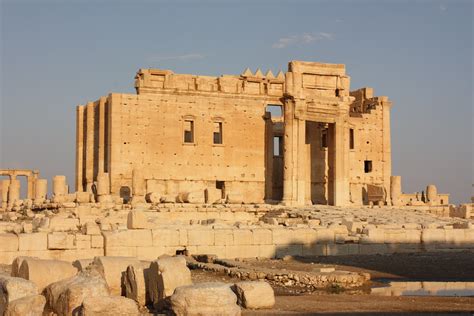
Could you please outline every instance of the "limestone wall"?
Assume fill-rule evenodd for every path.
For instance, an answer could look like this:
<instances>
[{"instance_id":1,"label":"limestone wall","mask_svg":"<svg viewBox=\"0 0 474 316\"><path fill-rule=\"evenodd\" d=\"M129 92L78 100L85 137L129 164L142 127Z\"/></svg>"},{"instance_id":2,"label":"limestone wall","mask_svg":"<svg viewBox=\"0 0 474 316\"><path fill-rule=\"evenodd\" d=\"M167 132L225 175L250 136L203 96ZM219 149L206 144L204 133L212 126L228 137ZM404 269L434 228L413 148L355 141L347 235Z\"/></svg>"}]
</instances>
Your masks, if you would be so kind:
<instances>
[{"instance_id":1,"label":"limestone wall","mask_svg":"<svg viewBox=\"0 0 474 316\"><path fill-rule=\"evenodd\" d=\"M112 231L103 231L101 235L91 235L60 233L0 234L0 263L10 264L16 256L33 256L46 259L51 258L72 261L78 259L104 255L111 256L134 256L146 260L154 259L163 254L175 254L177 250L187 249L190 254L214 254L221 258L248 258L253 257L280 258L286 255L301 256L363 254L379 254L401 252L444 251L451 250L474 249L474 229L392 229L372 228L366 229L364 236L358 240L352 240L342 228L250 228L246 229L228 228L170 226L152 229L135 229Z\"/></svg>"}]
</instances>

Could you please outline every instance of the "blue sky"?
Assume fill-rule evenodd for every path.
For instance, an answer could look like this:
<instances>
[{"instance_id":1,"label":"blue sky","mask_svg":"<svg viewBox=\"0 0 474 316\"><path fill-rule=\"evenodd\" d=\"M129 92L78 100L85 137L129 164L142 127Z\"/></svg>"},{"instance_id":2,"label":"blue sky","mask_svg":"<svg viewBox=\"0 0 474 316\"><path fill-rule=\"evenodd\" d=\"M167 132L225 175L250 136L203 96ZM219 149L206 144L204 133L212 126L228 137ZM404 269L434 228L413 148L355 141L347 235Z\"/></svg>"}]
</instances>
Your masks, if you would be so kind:
<instances>
[{"instance_id":1,"label":"blue sky","mask_svg":"<svg viewBox=\"0 0 474 316\"><path fill-rule=\"evenodd\" d=\"M438 185L438 191L451 193L453 202L468 201L472 193L471 185L474 181L473 147L473 1L198 1L49 1L3 0L1 7L1 65L0 168L37 168L48 179L57 174L67 174L71 186L74 182L75 106L95 99L110 92L133 92L133 76L138 69L149 67L171 69L176 72L208 75L239 74L246 68L279 71L285 71L289 60L304 60L346 64L352 89L368 86L373 87L376 95L387 95L394 103L392 110L392 141L393 175L402 175L404 192L422 191L430 182Z\"/></svg>"}]
</instances>

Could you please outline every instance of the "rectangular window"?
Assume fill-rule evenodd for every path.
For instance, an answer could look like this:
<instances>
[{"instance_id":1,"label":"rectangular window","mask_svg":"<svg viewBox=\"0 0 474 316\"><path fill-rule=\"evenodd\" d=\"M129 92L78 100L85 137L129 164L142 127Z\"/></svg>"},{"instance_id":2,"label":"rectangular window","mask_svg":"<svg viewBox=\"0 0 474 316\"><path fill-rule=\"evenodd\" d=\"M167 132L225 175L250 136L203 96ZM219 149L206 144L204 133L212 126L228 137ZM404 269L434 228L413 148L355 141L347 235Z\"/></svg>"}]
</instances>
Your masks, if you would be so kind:
<instances>
[{"instance_id":1,"label":"rectangular window","mask_svg":"<svg viewBox=\"0 0 474 316\"><path fill-rule=\"evenodd\" d=\"M323 148L327 148L328 146L328 129L326 128L324 128L321 133L321 147Z\"/></svg>"},{"instance_id":2,"label":"rectangular window","mask_svg":"<svg viewBox=\"0 0 474 316\"><path fill-rule=\"evenodd\" d=\"M187 143L194 143L194 121L190 120L185 120L184 123L184 142Z\"/></svg>"},{"instance_id":3,"label":"rectangular window","mask_svg":"<svg viewBox=\"0 0 474 316\"><path fill-rule=\"evenodd\" d=\"M364 163L364 171L365 173L369 173L372 172L372 161L368 160L365 160Z\"/></svg>"},{"instance_id":4,"label":"rectangular window","mask_svg":"<svg viewBox=\"0 0 474 316\"><path fill-rule=\"evenodd\" d=\"M274 139L274 148L273 153L275 157L282 156L283 156L283 145L282 140L283 140L281 136L275 136Z\"/></svg>"},{"instance_id":5,"label":"rectangular window","mask_svg":"<svg viewBox=\"0 0 474 316\"><path fill-rule=\"evenodd\" d=\"M215 144L222 144L223 142L222 126L222 122L214 122L213 142Z\"/></svg>"},{"instance_id":6,"label":"rectangular window","mask_svg":"<svg viewBox=\"0 0 474 316\"><path fill-rule=\"evenodd\" d=\"M354 149L354 129L350 129L350 149Z\"/></svg>"}]
</instances>

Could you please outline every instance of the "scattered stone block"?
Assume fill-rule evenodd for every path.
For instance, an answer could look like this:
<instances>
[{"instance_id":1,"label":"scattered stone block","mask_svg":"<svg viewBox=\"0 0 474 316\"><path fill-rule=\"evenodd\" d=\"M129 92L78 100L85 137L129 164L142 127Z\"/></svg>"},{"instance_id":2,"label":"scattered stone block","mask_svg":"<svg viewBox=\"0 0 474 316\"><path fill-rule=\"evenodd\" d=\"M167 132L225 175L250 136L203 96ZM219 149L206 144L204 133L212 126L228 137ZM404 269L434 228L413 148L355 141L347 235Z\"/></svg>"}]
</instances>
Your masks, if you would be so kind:
<instances>
[{"instance_id":1,"label":"scattered stone block","mask_svg":"<svg viewBox=\"0 0 474 316\"><path fill-rule=\"evenodd\" d=\"M77 231L80 223L79 224L79 219L75 218L52 217L51 217L49 223L49 229L53 232L60 232Z\"/></svg>"},{"instance_id":2,"label":"scattered stone block","mask_svg":"<svg viewBox=\"0 0 474 316\"><path fill-rule=\"evenodd\" d=\"M40 250L47 250L47 234L45 233L34 233L30 234L20 234L18 235L19 251Z\"/></svg>"},{"instance_id":3,"label":"scattered stone block","mask_svg":"<svg viewBox=\"0 0 474 316\"><path fill-rule=\"evenodd\" d=\"M74 243L74 235L69 235L71 234L61 232L53 233L48 234L48 249L52 250L73 249L75 248Z\"/></svg>"},{"instance_id":4,"label":"scattered stone block","mask_svg":"<svg viewBox=\"0 0 474 316\"><path fill-rule=\"evenodd\" d=\"M13 301L8 304L6 311L4 315L7 316L42 316L44 308L46 301L44 296L40 295L29 295L31 296L26 296Z\"/></svg>"},{"instance_id":5,"label":"scattered stone block","mask_svg":"<svg viewBox=\"0 0 474 316\"><path fill-rule=\"evenodd\" d=\"M91 193L87 192L76 192L75 195L75 202L78 203L90 203L91 201Z\"/></svg>"},{"instance_id":6,"label":"scattered stone block","mask_svg":"<svg viewBox=\"0 0 474 316\"><path fill-rule=\"evenodd\" d=\"M55 260L45 260L29 258L25 258L20 267L18 276L25 279L33 282L37 285L40 292L42 292L44 288L50 284L70 277L76 275L77 270L70 262Z\"/></svg>"},{"instance_id":7,"label":"scattered stone block","mask_svg":"<svg viewBox=\"0 0 474 316\"><path fill-rule=\"evenodd\" d=\"M160 203L161 195L159 193L155 192L150 192L146 194L145 197L146 202L149 203L155 204Z\"/></svg>"},{"instance_id":8,"label":"scattered stone block","mask_svg":"<svg viewBox=\"0 0 474 316\"><path fill-rule=\"evenodd\" d=\"M267 282L261 281L246 281L237 283L231 288L237 296L238 304L244 308L253 309L260 309L271 308L274 306L275 302L274 292L271 286Z\"/></svg>"},{"instance_id":9,"label":"scattered stone block","mask_svg":"<svg viewBox=\"0 0 474 316\"><path fill-rule=\"evenodd\" d=\"M100 226L93 222L88 222L83 225L82 226L82 233L88 235L100 235L101 233Z\"/></svg>"},{"instance_id":10,"label":"scattered stone block","mask_svg":"<svg viewBox=\"0 0 474 316\"><path fill-rule=\"evenodd\" d=\"M137 302L140 306L144 306L151 303L149 292L147 285L149 277L150 267L150 263L141 263L140 267L132 265L128 266L123 278L123 283L122 285L125 290L125 296Z\"/></svg>"},{"instance_id":11,"label":"scattered stone block","mask_svg":"<svg viewBox=\"0 0 474 316\"><path fill-rule=\"evenodd\" d=\"M4 315L5 312L9 303L15 300L22 298L26 296L34 295L38 294L38 289L36 285L32 282L21 278L0 275L0 315Z\"/></svg>"},{"instance_id":12,"label":"scattered stone block","mask_svg":"<svg viewBox=\"0 0 474 316\"><path fill-rule=\"evenodd\" d=\"M81 308L81 316L107 316L128 315L132 316L135 315L139 315L138 307L135 301L128 298L123 297L119 296L105 296L101 297L86 297L83 301Z\"/></svg>"},{"instance_id":13,"label":"scattered stone block","mask_svg":"<svg viewBox=\"0 0 474 316\"><path fill-rule=\"evenodd\" d=\"M241 315L241 308L236 304L237 300L235 293L231 290L229 285L218 282L210 282L193 285L178 287L170 298L171 308L174 313L178 316L185 315Z\"/></svg>"},{"instance_id":14,"label":"scattered stone block","mask_svg":"<svg viewBox=\"0 0 474 316\"><path fill-rule=\"evenodd\" d=\"M191 273L187 267L185 258L180 256L176 257L162 257L152 262L149 269L149 282L148 280L151 301L155 304L159 304L162 299L172 295L176 288L192 284Z\"/></svg>"},{"instance_id":15,"label":"scattered stone block","mask_svg":"<svg viewBox=\"0 0 474 316\"><path fill-rule=\"evenodd\" d=\"M92 264L99 272L103 276L107 283L109 287L111 294L116 295L121 295L122 291L121 284L122 273L126 271L127 267L131 265L136 266L140 266L140 261L133 257L95 257Z\"/></svg>"},{"instance_id":16,"label":"scattered stone block","mask_svg":"<svg viewBox=\"0 0 474 316\"><path fill-rule=\"evenodd\" d=\"M15 252L19 250L19 239L17 235L15 234L0 234L0 243L2 251L13 251Z\"/></svg>"},{"instance_id":17,"label":"scattered stone block","mask_svg":"<svg viewBox=\"0 0 474 316\"><path fill-rule=\"evenodd\" d=\"M83 273L73 277L50 284L45 290L44 292L47 299L47 305L50 310L59 315L72 315L79 310L79 308L82 304L83 300L87 297L108 296L109 292L106 282L99 274L93 275L88 275Z\"/></svg>"}]
</instances>

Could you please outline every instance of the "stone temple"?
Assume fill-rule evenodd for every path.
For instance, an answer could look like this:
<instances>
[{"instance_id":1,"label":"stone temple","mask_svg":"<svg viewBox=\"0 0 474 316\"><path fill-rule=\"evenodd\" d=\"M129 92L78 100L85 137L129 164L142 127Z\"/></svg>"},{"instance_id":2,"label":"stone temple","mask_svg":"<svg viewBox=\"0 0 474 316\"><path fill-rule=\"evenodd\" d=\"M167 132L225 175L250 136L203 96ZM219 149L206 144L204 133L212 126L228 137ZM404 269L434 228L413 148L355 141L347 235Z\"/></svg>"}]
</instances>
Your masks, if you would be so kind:
<instances>
[{"instance_id":1,"label":"stone temple","mask_svg":"<svg viewBox=\"0 0 474 316\"><path fill-rule=\"evenodd\" d=\"M275 76L270 70L265 75L258 69L255 74L248 69L240 75L225 75L214 77L183 74L176 74L169 70L140 69L135 78L136 94L111 93L96 101L77 106L76 175L76 190L90 192L99 189L96 185L103 181L107 185L99 185L103 195L119 195L124 198L144 196L148 192L158 192L163 195L175 196L180 192L201 192L207 204L225 197L245 203L279 203L296 206L322 204L341 206L370 204L403 205L420 197L401 194L400 177L391 177L390 113L392 102L385 96L374 96L371 87L350 91L350 79L343 64L291 61L285 74L280 72ZM132 192L133 177L144 180L146 184L137 186L139 192ZM433 194L443 204L448 204L448 196Z\"/></svg>"},{"instance_id":2,"label":"stone temple","mask_svg":"<svg viewBox=\"0 0 474 316\"><path fill-rule=\"evenodd\" d=\"M77 107L77 147L76 185L78 190L91 191L94 183L102 176L109 177L111 194L131 195L133 173L144 173L147 191L158 191L163 194L175 195L182 191L204 191L208 199L224 197L228 195L241 198L244 203L281 202L287 205L327 204L333 205L368 204L368 185L381 187L384 202L391 204L390 191L391 161L390 138L390 109L392 104L387 97L374 97L371 87L350 91L350 80L344 65L296 61L288 64L288 72L275 75L270 71L265 75L259 70L254 74L248 69L241 75L225 75L218 77L176 74L169 70L140 69L135 78L136 95L112 93L97 100Z\"/></svg>"}]
</instances>

